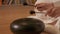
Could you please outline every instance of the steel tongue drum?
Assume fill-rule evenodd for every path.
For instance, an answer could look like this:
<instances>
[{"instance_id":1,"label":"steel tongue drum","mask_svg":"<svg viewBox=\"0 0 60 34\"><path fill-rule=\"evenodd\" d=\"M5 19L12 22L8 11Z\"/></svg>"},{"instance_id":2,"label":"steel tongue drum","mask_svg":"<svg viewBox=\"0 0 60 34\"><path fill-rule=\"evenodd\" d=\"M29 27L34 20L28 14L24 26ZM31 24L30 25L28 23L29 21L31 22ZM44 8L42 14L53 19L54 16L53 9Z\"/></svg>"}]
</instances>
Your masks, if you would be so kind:
<instances>
[{"instance_id":1,"label":"steel tongue drum","mask_svg":"<svg viewBox=\"0 0 60 34\"><path fill-rule=\"evenodd\" d=\"M43 22L40 20L32 18L22 18L20 19L14 20L10 25L10 30L15 34L35 34L33 33L38 34L39 32L39 34L44 31L45 26Z\"/></svg>"}]
</instances>

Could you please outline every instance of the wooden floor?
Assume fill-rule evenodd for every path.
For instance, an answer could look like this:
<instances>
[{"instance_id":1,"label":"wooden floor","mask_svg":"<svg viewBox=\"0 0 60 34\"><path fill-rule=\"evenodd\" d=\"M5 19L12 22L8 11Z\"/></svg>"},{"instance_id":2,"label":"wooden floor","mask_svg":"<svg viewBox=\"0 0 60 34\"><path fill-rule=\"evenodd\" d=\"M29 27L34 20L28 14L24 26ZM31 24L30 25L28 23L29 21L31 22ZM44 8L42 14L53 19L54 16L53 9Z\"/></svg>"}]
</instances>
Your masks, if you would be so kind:
<instances>
[{"instance_id":1,"label":"wooden floor","mask_svg":"<svg viewBox=\"0 0 60 34\"><path fill-rule=\"evenodd\" d=\"M34 7L27 6L23 7L25 6L19 6L21 5L17 6L4 6L0 7L0 34L12 34L12 32L10 30L10 23L15 20L17 19L26 17L30 15L29 12L30 10L34 10L32 8Z\"/></svg>"}]
</instances>

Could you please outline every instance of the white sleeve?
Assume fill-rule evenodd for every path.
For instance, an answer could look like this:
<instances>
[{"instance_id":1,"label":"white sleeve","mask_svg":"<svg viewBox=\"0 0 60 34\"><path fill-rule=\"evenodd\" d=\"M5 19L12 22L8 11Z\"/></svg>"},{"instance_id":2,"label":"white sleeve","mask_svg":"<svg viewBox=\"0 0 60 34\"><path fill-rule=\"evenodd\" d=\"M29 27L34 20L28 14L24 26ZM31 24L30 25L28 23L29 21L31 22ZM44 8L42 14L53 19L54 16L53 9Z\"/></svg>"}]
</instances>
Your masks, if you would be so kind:
<instances>
[{"instance_id":1,"label":"white sleeve","mask_svg":"<svg viewBox=\"0 0 60 34\"><path fill-rule=\"evenodd\" d=\"M59 34L60 34L60 17L58 17L58 20L55 26L58 31Z\"/></svg>"},{"instance_id":2,"label":"white sleeve","mask_svg":"<svg viewBox=\"0 0 60 34\"><path fill-rule=\"evenodd\" d=\"M49 34L59 34L57 29L55 29L57 28L52 25L46 24L45 26L45 30L43 30Z\"/></svg>"}]
</instances>

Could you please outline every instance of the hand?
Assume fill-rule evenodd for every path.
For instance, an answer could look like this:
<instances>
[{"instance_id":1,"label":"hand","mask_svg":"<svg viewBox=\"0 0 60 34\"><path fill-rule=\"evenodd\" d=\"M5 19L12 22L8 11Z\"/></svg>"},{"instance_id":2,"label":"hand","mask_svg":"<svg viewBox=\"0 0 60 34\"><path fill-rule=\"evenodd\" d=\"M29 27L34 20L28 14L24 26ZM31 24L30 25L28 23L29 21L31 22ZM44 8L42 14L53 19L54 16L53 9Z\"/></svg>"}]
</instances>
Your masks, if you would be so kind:
<instances>
[{"instance_id":1,"label":"hand","mask_svg":"<svg viewBox=\"0 0 60 34\"><path fill-rule=\"evenodd\" d=\"M36 4L35 8L36 6L37 10L41 11L51 9L53 6L53 4L45 3L38 3L40 4Z\"/></svg>"},{"instance_id":2,"label":"hand","mask_svg":"<svg viewBox=\"0 0 60 34\"><path fill-rule=\"evenodd\" d=\"M47 16L48 15L52 17L56 17L55 18L60 16L60 7L55 7L57 8L54 8L47 12Z\"/></svg>"}]
</instances>

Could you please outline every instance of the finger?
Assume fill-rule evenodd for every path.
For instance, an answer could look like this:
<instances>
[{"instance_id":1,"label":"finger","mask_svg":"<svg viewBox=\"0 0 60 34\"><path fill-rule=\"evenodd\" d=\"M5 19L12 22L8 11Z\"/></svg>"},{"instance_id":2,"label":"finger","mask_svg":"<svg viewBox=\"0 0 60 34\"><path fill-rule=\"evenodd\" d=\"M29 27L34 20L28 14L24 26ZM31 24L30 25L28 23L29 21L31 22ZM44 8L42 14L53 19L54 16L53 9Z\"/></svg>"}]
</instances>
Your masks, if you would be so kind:
<instances>
[{"instance_id":1,"label":"finger","mask_svg":"<svg viewBox=\"0 0 60 34\"><path fill-rule=\"evenodd\" d=\"M46 15L50 15L52 13L52 9L54 8L51 8L47 9L47 11Z\"/></svg>"},{"instance_id":2,"label":"finger","mask_svg":"<svg viewBox=\"0 0 60 34\"><path fill-rule=\"evenodd\" d=\"M53 17L53 15L55 11L56 8L50 8L52 9L48 9L48 11L46 15L48 15L52 17Z\"/></svg>"}]
</instances>

